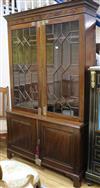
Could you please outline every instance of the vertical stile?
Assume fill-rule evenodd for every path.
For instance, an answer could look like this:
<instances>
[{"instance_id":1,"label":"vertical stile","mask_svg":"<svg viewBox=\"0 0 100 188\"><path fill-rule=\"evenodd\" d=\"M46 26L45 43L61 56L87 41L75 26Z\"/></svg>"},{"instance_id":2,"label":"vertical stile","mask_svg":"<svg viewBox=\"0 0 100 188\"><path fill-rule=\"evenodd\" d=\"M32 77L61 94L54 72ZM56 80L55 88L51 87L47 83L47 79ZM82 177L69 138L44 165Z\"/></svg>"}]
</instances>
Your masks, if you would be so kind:
<instances>
[{"instance_id":1,"label":"vertical stile","mask_svg":"<svg viewBox=\"0 0 100 188\"><path fill-rule=\"evenodd\" d=\"M6 5L5 3L6 9L6 15L10 14L9 13L9 0L6 0Z\"/></svg>"},{"instance_id":2,"label":"vertical stile","mask_svg":"<svg viewBox=\"0 0 100 188\"><path fill-rule=\"evenodd\" d=\"M37 1L38 0L34 0L34 8L37 8L37 3L38 5ZM33 2L33 1L32 0L32 2Z\"/></svg>"},{"instance_id":3,"label":"vertical stile","mask_svg":"<svg viewBox=\"0 0 100 188\"><path fill-rule=\"evenodd\" d=\"M16 3L16 7L17 5L18 12L21 12L21 1L17 0Z\"/></svg>"},{"instance_id":4,"label":"vertical stile","mask_svg":"<svg viewBox=\"0 0 100 188\"><path fill-rule=\"evenodd\" d=\"M37 1L33 0L35 1L31 0L32 5L31 3L32 7L33 10L35 7L35 2Z\"/></svg>"},{"instance_id":5,"label":"vertical stile","mask_svg":"<svg viewBox=\"0 0 100 188\"><path fill-rule=\"evenodd\" d=\"M48 7L49 3L49 0L46 0L46 4Z\"/></svg>"},{"instance_id":6,"label":"vertical stile","mask_svg":"<svg viewBox=\"0 0 100 188\"><path fill-rule=\"evenodd\" d=\"M41 0L38 0L38 6L36 7L41 7L42 3Z\"/></svg>"},{"instance_id":7,"label":"vertical stile","mask_svg":"<svg viewBox=\"0 0 100 188\"><path fill-rule=\"evenodd\" d=\"M16 12L15 11L15 0L12 0L11 6L12 8L12 13Z\"/></svg>"},{"instance_id":8,"label":"vertical stile","mask_svg":"<svg viewBox=\"0 0 100 188\"><path fill-rule=\"evenodd\" d=\"M24 6L26 11L28 9L27 6L27 1L24 1Z\"/></svg>"},{"instance_id":9,"label":"vertical stile","mask_svg":"<svg viewBox=\"0 0 100 188\"><path fill-rule=\"evenodd\" d=\"M33 10L34 8L34 2L31 0L31 4Z\"/></svg>"},{"instance_id":10,"label":"vertical stile","mask_svg":"<svg viewBox=\"0 0 100 188\"><path fill-rule=\"evenodd\" d=\"M44 7L42 6L46 6L46 0L44 1L45 0L41 0L41 2L42 5L40 6Z\"/></svg>"}]
</instances>

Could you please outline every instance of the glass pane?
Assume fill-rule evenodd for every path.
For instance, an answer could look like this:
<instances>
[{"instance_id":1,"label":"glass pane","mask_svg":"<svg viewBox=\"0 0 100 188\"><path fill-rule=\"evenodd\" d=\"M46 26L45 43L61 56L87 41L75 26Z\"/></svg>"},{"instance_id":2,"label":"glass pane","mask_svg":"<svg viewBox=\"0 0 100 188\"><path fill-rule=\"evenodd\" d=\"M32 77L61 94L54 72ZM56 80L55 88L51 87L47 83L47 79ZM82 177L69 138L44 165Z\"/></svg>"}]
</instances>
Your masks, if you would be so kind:
<instances>
[{"instance_id":1,"label":"glass pane","mask_svg":"<svg viewBox=\"0 0 100 188\"><path fill-rule=\"evenodd\" d=\"M46 26L46 38L47 58L47 94L48 92L47 99L48 111L53 112L60 113L65 115L74 116L79 116L79 24L78 20L73 22L61 23L57 24L49 25Z\"/></svg>"},{"instance_id":2,"label":"glass pane","mask_svg":"<svg viewBox=\"0 0 100 188\"><path fill-rule=\"evenodd\" d=\"M13 55L13 65L14 83L14 105L20 107L32 109L37 109L38 107L38 95L39 97L38 89L38 82L37 67L36 52L37 54L36 37L36 28L34 27L30 28L20 29L12 31L12 37Z\"/></svg>"}]
</instances>

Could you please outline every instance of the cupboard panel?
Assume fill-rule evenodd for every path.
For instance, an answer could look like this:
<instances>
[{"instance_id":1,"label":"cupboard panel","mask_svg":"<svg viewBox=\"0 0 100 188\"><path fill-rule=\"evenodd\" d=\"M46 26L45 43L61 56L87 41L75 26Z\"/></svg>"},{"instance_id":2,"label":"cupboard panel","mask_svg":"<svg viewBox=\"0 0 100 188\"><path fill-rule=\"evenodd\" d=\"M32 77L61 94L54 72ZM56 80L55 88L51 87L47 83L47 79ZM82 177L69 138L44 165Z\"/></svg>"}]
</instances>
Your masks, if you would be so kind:
<instances>
[{"instance_id":1,"label":"cupboard panel","mask_svg":"<svg viewBox=\"0 0 100 188\"><path fill-rule=\"evenodd\" d=\"M67 127L65 128L62 124L62 128L61 130L57 124L50 124L48 121L47 123L43 122L43 123L41 122L40 130L41 150L41 157L45 164L45 160L50 161L57 163L60 163L60 165L68 167L69 169L73 169L73 162L74 164L73 156L75 156L74 143L75 139L74 135L76 134L74 130Z\"/></svg>"},{"instance_id":2,"label":"cupboard panel","mask_svg":"<svg viewBox=\"0 0 100 188\"><path fill-rule=\"evenodd\" d=\"M43 132L44 138L44 151L43 149L44 153L44 156L53 159L58 160L56 161L68 162L69 165L72 165L72 161L70 156L74 155L73 154L73 152L70 146L72 146L73 140L72 133L66 133L62 131L61 133L59 130L55 130L51 128L44 128L44 134ZM49 141L52 139L52 142ZM49 147L48 149L48 145L49 143ZM63 143L62 141L63 139Z\"/></svg>"},{"instance_id":3,"label":"cupboard panel","mask_svg":"<svg viewBox=\"0 0 100 188\"><path fill-rule=\"evenodd\" d=\"M15 115L9 116L9 114L7 118L8 128L8 150L10 149L15 150L15 154L17 152L22 154L24 158L25 156L26 158L25 153L27 153L29 157L30 156L34 158L36 146L37 141L36 134L37 136L36 128L36 124L35 120L34 120L27 118L19 116L13 116Z\"/></svg>"}]
</instances>

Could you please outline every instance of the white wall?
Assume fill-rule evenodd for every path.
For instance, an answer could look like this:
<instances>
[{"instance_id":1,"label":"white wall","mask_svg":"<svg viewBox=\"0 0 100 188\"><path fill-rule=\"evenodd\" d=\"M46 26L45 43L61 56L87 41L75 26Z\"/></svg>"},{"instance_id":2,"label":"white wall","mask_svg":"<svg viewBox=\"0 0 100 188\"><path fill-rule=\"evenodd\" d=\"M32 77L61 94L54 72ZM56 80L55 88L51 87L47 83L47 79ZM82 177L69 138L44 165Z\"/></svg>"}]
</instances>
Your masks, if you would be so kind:
<instances>
[{"instance_id":1,"label":"white wall","mask_svg":"<svg viewBox=\"0 0 100 188\"><path fill-rule=\"evenodd\" d=\"M9 86L9 62L8 58L9 60L8 55L8 38L7 27L7 23L5 19L1 16L0 17L0 88L1 86L4 87Z\"/></svg>"},{"instance_id":2,"label":"white wall","mask_svg":"<svg viewBox=\"0 0 100 188\"><path fill-rule=\"evenodd\" d=\"M5 17L0 16L0 27L1 25L0 30L0 87L4 87L8 86L9 90L9 108L11 108L11 99L10 95L11 97L10 92L10 83L9 68L9 63L8 48L8 36L7 25L7 21L3 18Z\"/></svg>"}]
</instances>

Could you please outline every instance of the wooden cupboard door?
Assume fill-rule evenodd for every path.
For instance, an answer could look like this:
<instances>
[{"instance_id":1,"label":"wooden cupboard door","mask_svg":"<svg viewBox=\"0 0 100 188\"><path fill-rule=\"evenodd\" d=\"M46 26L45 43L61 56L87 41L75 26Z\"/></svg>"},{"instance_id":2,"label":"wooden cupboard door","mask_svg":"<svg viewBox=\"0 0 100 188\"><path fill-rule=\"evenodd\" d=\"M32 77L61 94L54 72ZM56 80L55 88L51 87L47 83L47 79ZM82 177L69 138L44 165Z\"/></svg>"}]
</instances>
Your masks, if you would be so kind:
<instances>
[{"instance_id":1,"label":"wooden cupboard door","mask_svg":"<svg viewBox=\"0 0 100 188\"><path fill-rule=\"evenodd\" d=\"M18 154L23 156L24 157L29 157L34 158L36 145L36 123L34 119L32 119L16 115L7 115L7 119L8 133L8 151L10 147L10 150L14 151L14 153L18 153Z\"/></svg>"},{"instance_id":2,"label":"wooden cupboard door","mask_svg":"<svg viewBox=\"0 0 100 188\"><path fill-rule=\"evenodd\" d=\"M54 169L63 170L68 169L72 171L74 166L75 149L74 148L75 140L75 136L74 138L75 133L74 129L68 128L62 125L63 126L60 126L56 124L52 124L48 122L42 122L40 128L40 145L41 151L40 149L41 154L42 164L43 164L52 168L52 165Z\"/></svg>"}]
</instances>

